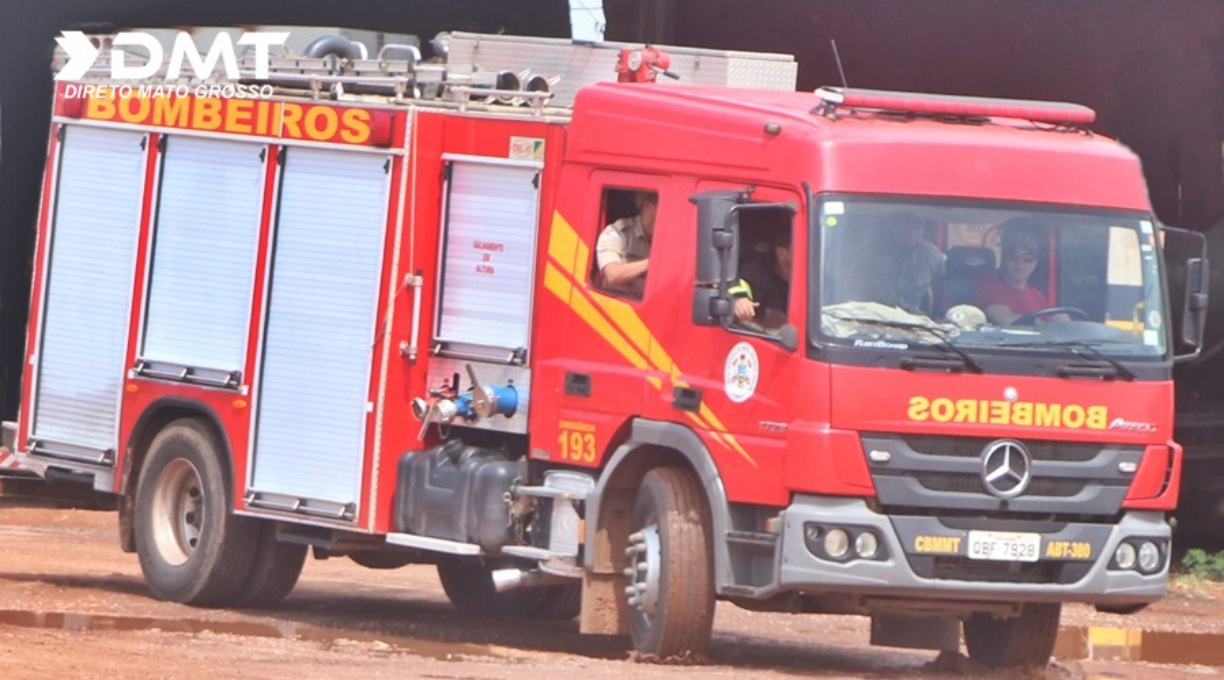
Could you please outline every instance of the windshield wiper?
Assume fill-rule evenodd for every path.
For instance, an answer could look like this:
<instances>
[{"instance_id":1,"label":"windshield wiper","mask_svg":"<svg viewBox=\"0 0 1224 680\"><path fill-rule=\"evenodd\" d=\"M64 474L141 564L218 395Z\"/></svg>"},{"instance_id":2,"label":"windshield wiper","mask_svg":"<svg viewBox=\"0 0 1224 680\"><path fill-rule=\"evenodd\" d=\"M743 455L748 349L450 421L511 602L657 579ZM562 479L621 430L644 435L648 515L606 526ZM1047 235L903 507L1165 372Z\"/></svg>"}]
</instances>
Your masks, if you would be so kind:
<instances>
[{"instance_id":1,"label":"windshield wiper","mask_svg":"<svg viewBox=\"0 0 1224 680\"><path fill-rule=\"evenodd\" d=\"M1038 348L1045 347L1066 348L1077 357L1106 362L1112 369L1114 375L1103 375L1098 377L1120 377L1128 381L1134 381L1138 379L1137 375L1116 359L1100 351L1094 343L1084 341L1063 340L1057 341L1019 343L1007 343L1000 347L1025 347ZM1067 366L1060 368L1060 373L1065 377L1076 374L1076 366ZM1092 367L1082 366L1078 369L1104 369L1104 367Z\"/></svg>"},{"instance_id":2,"label":"windshield wiper","mask_svg":"<svg viewBox=\"0 0 1224 680\"><path fill-rule=\"evenodd\" d=\"M898 329L925 332L934 337L938 342L935 346L959 356L965 367L976 373L983 373L983 367L966 352L959 348L952 342L948 333L940 328L914 323L898 321L847 316L831 315L831 317L841 321L847 321Z\"/></svg>"}]
</instances>

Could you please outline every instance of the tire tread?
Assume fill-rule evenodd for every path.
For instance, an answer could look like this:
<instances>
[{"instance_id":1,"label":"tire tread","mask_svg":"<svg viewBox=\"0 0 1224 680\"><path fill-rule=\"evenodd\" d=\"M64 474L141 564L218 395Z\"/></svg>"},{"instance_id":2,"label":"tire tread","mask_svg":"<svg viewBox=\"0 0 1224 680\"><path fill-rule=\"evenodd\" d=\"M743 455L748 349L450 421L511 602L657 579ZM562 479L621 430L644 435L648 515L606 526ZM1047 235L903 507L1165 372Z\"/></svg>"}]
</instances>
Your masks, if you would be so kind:
<instances>
[{"instance_id":1,"label":"tire tread","mask_svg":"<svg viewBox=\"0 0 1224 680\"><path fill-rule=\"evenodd\" d=\"M263 608L277 606L292 592L302 572L307 552L306 545L281 542L276 538L276 525L273 521L239 518L260 524L253 563L245 583L234 599L233 604L238 607Z\"/></svg>"},{"instance_id":2,"label":"tire tread","mask_svg":"<svg viewBox=\"0 0 1224 680\"><path fill-rule=\"evenodd\" d=\"M715 602L713 580L711 540L705 515L705 495L697 479L685 468L667 466L653 469L644 477L639 494L638 505L644 501L654 504L661 532L666 531L666 536L661 536L663 569L659 608L653 618L655 622L649 631L635 631L634 638L636 652L660 659L690 659L704 656L709 648Z\"/></svg>"},{"instance_id":3,"label":"tire tread","mask_svg":"<svg viewBox=\"0 0 1224 680\"><path fill-rule=\"evenodd\" d=\"M229 476L221 459L224 450L213 428L199 418L189 417L173 421L164 427L153 440L138 482L135 523L137 550L146 580L156 598L191 605L217 607L232 604L248 577L253 562L258 525L231 513L232 493ZM161 473L170 462L183 458L195 466L208 503L214 508L220 507L223 514L209 532L216 535L206 537L206 542L196 550L184 565L175 566L163 562L150 536L148 507Z\"/></svg>"},{"instance_id":4,"label":"tire tread","mask_svg":"<svg viewBox=\"0 0 1224 680\"><path fill-rule=\"evenodd\" d=\"M964 635L970 658L979 663L992 668L1006 668L1024 666L1043 666L1047 664L1056 642L1061 610L1061 603L1031 603L1025 605L1018 616L1006 620L983 613L972 614L964 623Z\"/></svg>"}]
</instances>

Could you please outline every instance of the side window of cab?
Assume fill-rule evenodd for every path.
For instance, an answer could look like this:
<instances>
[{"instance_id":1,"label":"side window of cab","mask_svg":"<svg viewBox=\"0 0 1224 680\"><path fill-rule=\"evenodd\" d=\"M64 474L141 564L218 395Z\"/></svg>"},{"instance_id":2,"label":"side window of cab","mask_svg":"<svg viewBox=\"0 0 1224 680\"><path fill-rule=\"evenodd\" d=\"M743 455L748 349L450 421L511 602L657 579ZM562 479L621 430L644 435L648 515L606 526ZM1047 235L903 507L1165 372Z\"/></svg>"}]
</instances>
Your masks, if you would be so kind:
<instances>
[{"instance_id":1,"label":"side window of cab","mask_svg":"<svg viewBox=\"0 0 1224 680\"><path fill-rule=\"evenodd\" d=\"M602 192L600 230L596 239L595 254L591 279L597 289L611 294L636 300L642 299L645 289L659 200L658 191L644 188L607 188Z\"/></svg>"},{"instance_id":2,"label":"side window of cab","mask_svg":"<svg viewBox=\"0 0 1224 680\"><path fill-rule=\"evenodd\" d=\"M773 333L789 322L788 315L793 257L792 229L793 211L786 209L761 208L745 210L740 213L740 245L738 267L738 280L729 290L733 298L734 325L742 329L756 332Z\"/></svg>"}]
</instances>

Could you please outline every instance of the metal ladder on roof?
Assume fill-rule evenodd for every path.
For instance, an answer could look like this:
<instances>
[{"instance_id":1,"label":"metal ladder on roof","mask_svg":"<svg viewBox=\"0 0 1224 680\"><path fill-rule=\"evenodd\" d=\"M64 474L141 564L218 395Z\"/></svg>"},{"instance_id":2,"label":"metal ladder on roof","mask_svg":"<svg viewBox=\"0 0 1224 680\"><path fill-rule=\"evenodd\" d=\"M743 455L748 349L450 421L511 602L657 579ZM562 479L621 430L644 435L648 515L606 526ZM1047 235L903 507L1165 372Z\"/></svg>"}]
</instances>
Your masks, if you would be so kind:
<instances>
[{"instance_id":1,"label":"metal ladder on roof","mask_svg":"<svg viewBox=\"0 0 1224 680\"><path fill-rule=\"evenodd\" d=\"M641 44L610 42L582 42L563 39L452 32L440 34L432 43L444 57L425 60L415 45L385 44L373 58L367 58L363 45L352 51L338 49L312 56L285 53L269 56L267 78L257 78L254 54L238 54L239 84L273 85L277 94L322 99L376 98L391 103L442 101L461 105L528 107L539 112L546 107L571 108L577 89L597 82L618 80L616 67L624 51L645 49ZM685 83L793 90L798 66L790 55L660 46L672 58L672 70L678 72ZM179 78L167 78L168 60L146 81L151 84L188 85L233 83L225 75L219 58L208 78L198 79L191 69L183 69ZM111 81L111 58L114 34L88 36L100 53L83 80L98 82ZM58 71L67 61L67 54L57 47L52 68ZM334 36L333 47L347 39ZM133 53L128 61L147 58Z\"/></svg>"}]
</instances>

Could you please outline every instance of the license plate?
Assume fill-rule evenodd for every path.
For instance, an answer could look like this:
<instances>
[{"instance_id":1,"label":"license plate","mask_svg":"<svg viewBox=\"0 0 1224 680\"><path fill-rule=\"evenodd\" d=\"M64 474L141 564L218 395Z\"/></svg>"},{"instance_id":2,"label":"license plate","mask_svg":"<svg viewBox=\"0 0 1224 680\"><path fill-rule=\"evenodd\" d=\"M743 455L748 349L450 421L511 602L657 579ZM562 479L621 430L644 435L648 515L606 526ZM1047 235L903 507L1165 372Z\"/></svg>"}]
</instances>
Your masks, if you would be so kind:
<instances>
[{"instance_id":1,"label":"license plate","mask_svg":"<svg viewBox=\"0 0 1224 680\"><path fill-rule=\"evenodd\" d=\"M968 535L968 555L970 559L1000 561L1036 562L1039 558L1041 538L1040 534L984 531L970 531Z\"/></svg>"}]
</instances>

